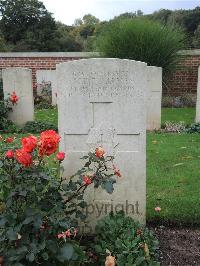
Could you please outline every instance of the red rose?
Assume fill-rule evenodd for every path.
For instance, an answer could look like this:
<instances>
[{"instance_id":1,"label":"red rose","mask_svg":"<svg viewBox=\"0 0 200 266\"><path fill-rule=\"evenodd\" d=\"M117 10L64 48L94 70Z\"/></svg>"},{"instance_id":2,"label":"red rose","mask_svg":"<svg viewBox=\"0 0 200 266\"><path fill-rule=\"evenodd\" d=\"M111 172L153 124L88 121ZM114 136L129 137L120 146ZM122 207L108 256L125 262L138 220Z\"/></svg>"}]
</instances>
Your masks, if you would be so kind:
<instances>
[{"instance_id":1,"label":"red rose","mask_svg":"<svg viewBox=\"0 0 200 266\"><path fill-rule=\"evenodd\" d=\"M10 102L14 105L15 103L16 105L19 99L18 95L17 97L15 90L10 96L9 98Z\"/></svg>"},{"instance_id":2,"label":"red rose","mask_svg":"<svg viewBox=\"0 0 200 266\"><path fill-rule=\"evenodd\" d=\"M8 137L5 141L8 143L12 143L14 140L14 138L12 137Z\"/></svg>"},{"instance_id":3,"label":"red rose","mask_svg":"<svg viewBox=\"0 0 200 266\"><path fill-rule=\"evenodd\" d=\"M30 153L36 148L37 144L37 139L36 137L31 135L32 136L22 138L21 142L22 144L23 150Z\"/></svg>"},{"instance_id":4,"label":"red rose","mask_svg":"<svg viewBox=\"0 0 200 266\"><path fill-rule=\"evenodd\" d=\"M12 150L8 150L5 155L5 157L9 159L13 159L14 157L14 151Z\"/></svg>"},{"instance_id":5,"label":"red rose","mask_svg":"<svg viewBox=\"0 0 200 266\"><path fill-rule=\"evenodd\" d=\"M83 180L84 185L88 186L89 185L93 182L92 181L90 177L89 176L85 176L84 175Z\"/></svg>"},{"instance_id":6,"label":"red rose","mask_svg":"<svg viewBox=\"0 0 200 266\"><path fill-rule=\"evenodd\" d=\"M23 165L25 167L29 167L32 163L32 156L28 153L22 149L18 149L17 151L16 149L16 153L15 156L18 163Z\"/></svg>"},{"instance_id":7,"label":"red rose","mask_svg":"<svg viewBox=\"0 0 200 266\"><path fill-rule=\"evenodd\" d=\"M98 147L97 149L96 147L95 153L96 157L101 158L104 156L105 152L103 148L102 147Z\"/></svg>"},{"instance_id":8,"label":"red rose","mask_svg":"<svg viewBox=\"0 0 200 266\"><path fill-rule=\"evenodd\" d=\"M58 152L56 156L57 160L59 161L63 161L65 158L65 153L63 152Z\"/></svg>"},{"instance_id":9,"label":"red rose","mask_svg":"<svg viewBox=\"0 0 200 266\"><path fill-rule=\"evenodd\" d=\"M52 154L58 149L58 145L60 140L60 136L53 130L49 130L42 132L40 136L39 145L39 155L41 156L46 155L48 156Z\"/></svg>"}]
</instances>

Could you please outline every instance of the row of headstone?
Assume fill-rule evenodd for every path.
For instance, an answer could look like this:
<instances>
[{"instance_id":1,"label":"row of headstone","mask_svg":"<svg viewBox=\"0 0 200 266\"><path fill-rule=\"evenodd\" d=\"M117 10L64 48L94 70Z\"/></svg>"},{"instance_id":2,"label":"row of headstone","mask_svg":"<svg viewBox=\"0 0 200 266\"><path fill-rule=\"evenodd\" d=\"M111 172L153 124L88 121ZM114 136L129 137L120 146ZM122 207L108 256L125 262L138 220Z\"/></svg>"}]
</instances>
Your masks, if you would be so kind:
<instances>
[{"instance_id":1,"label":"row of headstone","mask_svg":"<svg viewBox=\"0 0 200 266\"><path fill-rule=\"evenodd\" d=\"M114 59L85 59L58 64L56 72L47 72L41 71L37 73L38 77L38 83L46 82L51 79L52 89L57 95L59 133L62 139L60 149L68 154L67 159L63 163L66 175L69 176L75 172L80 166L80 162L79 158L90 150L94 150L98 146L102 146L106 151L107 155L115 156L115 162L122 172L123 178L119 180L113 194L109 195L101 191L92 189L87 193L86 198L90 208L86 210L90 223L87 224L93 228L96 220L111 211L117 211L122 210L127 214L132 216L141 222L145 224L146 196L146 135L147 123L150 130L160 126L161 92L162 94L162 69L154 67L149 67L144 63L130 60ZM5 98L14 91L20 99L17 105L13 106L14 110L11 112L10 117L17 125L21 126L27 122L34 120L34 109L31 70L20 68L10 68L3 70L3 85ZM152 123L147 122L150 118Z\"/></svg>"},{"instance_id":2,"label":"row of headstone","mask_svg":"<svg viewBox=\"0 0 200 266\"><path fill-rule=\"evenodd\" d=\"M31 70L24 68L9 68L3 70L3 84L5 98L7 98L9 94L15 91L19 98L20 99L17 105L13 106L13 112L10 113L10 119L18 125L22 126L28 121L34 121L34 109L33 100L32 83L32 79ZM148 84L147 89L147 130L159 129L161 125L161 107L162 85L162 69L157 67L147 67L147 80ZM55 70L38 70L36 74L37 78L37 93L40 97L40 95L50 94L52 99L52 105L57 105L57 79Z\"/></svg>"}]
</instances>

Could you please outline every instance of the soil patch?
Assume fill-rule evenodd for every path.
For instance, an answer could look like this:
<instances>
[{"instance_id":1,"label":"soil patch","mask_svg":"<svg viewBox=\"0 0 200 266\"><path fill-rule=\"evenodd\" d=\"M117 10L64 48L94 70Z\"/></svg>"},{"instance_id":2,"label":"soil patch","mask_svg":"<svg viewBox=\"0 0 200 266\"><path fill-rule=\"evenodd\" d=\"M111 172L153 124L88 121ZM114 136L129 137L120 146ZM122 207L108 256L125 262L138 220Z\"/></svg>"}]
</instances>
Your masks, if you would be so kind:
<instances>
[{"instance_id":1,"label":"soil patch","mask_svg":"<svg viewBox=\"0 0 200 266\"><path fill-rule=\"evenodd\" d=\"M162 266L189 266L196 265L200 266L200 228L196 229L184 228L179 228L173 227L171 228L167 227L161 226L157 228L151 228L154 233L158 239L160 243L160 261Z\"/></svg>"}]
</instances>

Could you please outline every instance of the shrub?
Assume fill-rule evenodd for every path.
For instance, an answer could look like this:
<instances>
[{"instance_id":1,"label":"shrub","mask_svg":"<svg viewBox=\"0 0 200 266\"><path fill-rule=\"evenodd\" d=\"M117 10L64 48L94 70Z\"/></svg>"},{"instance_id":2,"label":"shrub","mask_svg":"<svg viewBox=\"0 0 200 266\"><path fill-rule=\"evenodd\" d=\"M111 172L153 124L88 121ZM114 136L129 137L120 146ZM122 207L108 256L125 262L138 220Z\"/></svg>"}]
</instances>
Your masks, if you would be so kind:
<instances>
[{"instance_id":1,"label":"shrub","mask_svg":"<svg viewBox=\"0 0 200 266\"><path fill-rule=\"evenodd\" d=\"M39 133L46 130L51 129L57 131L58 131L57 125L56 127L54 124L44 121L28 121L25 125L23 129L24 132L33 133Z\"/></svg>"},{"instance_id":2,"label":"shrub","mask_svg":"<svg viewBox=\"0 0 200 266\"><path fill-rule=\"evenodd\" d=\"M187 127L185 131L188 133L200 133L200 123L193 123L192 125Z\"/></svg>"},{"instance_id":3,"label":"shrub","mask_svg":"<svg viewBox=\"0 0 200 266\"><path fill-rule=\"evenodd\" d=\"M34 105L36 109L52 109L55 107L53 106L52 105L52 100L50 100L42 96L36 96L34 99Z\"/></svg>"},{"instance_id":4,"label":"shrub","mask_svg":"<svg viewBox=\"0 0 200 266\"><path fill-rule=\"evenodd\" d=\"M96 42L96 49L101 52L102 56L114 58L130 59L145 62L149 65L162 67L166 73L173 68L178 58L177 53L180 49L184 48L184 41L185 37L183 33L177 29L173 28L170 26L164 26L156 22L152 21L142 18L135 18L133 19L118 19L110 22L106 28L103 31L98 38Z\"/></svg>"},{"instance_id":5,"label":"shrub","mask_svg":"<svg viewBox=\"0 0 200 266\"><path fill-rule=\"evenodd\" d=\"M1 98L0 103L0 131L2 131L5 133L9 133L18 132L19 130L18 128L12 121L8 120L8 114L13 111L12 109L12 105L17 104L18 98L16 95L17 94L13 94L7 99L9 100L4 100L2 97L4 96L2 95L0 96ZM13 96L14 98L14 103L13 100ZM17 102L16 100L17 98Z\"/></svg>"},{"instance_id":6,"label":"shrub","mask_svg":"<svg viewBox=\"0 0 200 266\"><path fill-rule=\"evenodd\" d=\"M99 221L96 227L96 231L97 235L95 239L95 251L97 255L100 259L100 265L104 265L105 260L107 255L111 255L115 257L117 265L154 265L160 265L156 262L157 258L158 241L148 229L135 222L131 217L125 217L123 213L119 212L120 213L110 215L100 220Z\"/></svg>"},{"instance_id":7,"label":"shrub","mask_svg":"<svg viewBox=\"0 0 200 266\"><path fill-rule=\"evenodd\" d=\"M77 227L80 220L84 220L85 216L82 210L87 205L84 200L84 194L88 187L92 185L96 188L100 187L110 193L113 191L113 185L116 181L116 173L112 166L113 157L106 157L102 148L97 148L95 152L91 152L82 159L86 161L82 168L71 177L67 179L63 177L61 170L61 163L66 154L60 152L56 154L59 143L60 137L55 131L50 130L41 133L39 140L34 136L25 137L21 140L22 146L16 149L12 149L9 145L13 145L10 137L7 150L0 159L0 200L3 205L3 210L0 216L0 258L2 255L6 265L68 265L69 262L79 262L88 261L85 253L80 245ZM49 168L49 163L48 156L54 156L54 167ZM8 139L7 141L2 144L8 143Z\"/></svg>"},{"instance_id":8,"label":"shrub","mask_svg":"<svg viewBox=\"0 0 200 266\"><path fill-rule=\"evenodd\" d=\"M163 96L162 99L162 107L171 107L175 108L188 107L195 107L196 105L196 96L192 94L185 94L181 96Z\"/></svg>"}]
</instances>

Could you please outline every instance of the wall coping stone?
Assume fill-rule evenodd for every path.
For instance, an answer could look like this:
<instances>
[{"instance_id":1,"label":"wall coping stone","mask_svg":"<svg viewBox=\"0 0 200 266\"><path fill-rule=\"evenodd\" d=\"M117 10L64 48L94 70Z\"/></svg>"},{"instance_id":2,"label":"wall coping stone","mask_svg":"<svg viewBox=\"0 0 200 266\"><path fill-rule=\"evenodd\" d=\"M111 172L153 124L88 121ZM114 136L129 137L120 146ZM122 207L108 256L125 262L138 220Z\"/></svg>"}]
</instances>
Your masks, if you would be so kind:
<instances>
[{"instance_id":1,"label":"wall coping stone","mask_svg":"<svg viewBox=\"0 0 200 266\"><path fill-rule=\"evenodd\" d=\"M64 58L62 57L69 58L85 58L98 57L101 55L97 52L0 52L0 57L3 58L9 58L7 57L15 58L26 57L30 58L39 57L53 57L51 58L56 57ZM177 53L180 55L189 55L191 56L200 55L200 49L193 49L189 50L181 50Z\"/></svg>"},{"instance_id":2,"label":"wall coping stone","mask_svg":"<svg viewBox=\"0 0 200 266\"><path fill-rule=\"evenodd\" d=\"M96 52L1 52L0 55L1 58L6 58L10 57L14 58L25 57L29 58L40 57L57 57L64 58L62 57L69 58L83 58L98 57L100 53Z\"/></svg>"},{"instance_id":3,"label":"wall coping stone","mask_svg":"<svg viewBox=\"0 0 200 266\"><path fill-rule=\"evenodd\" d=\"M200 57L200 49L192 49L190 50L181 50L177 53L180 55L185 55L194 56L199 55Z\"/></svg>"}]
</instances>

